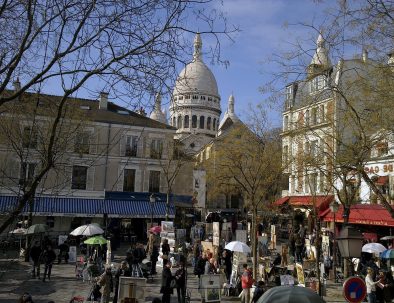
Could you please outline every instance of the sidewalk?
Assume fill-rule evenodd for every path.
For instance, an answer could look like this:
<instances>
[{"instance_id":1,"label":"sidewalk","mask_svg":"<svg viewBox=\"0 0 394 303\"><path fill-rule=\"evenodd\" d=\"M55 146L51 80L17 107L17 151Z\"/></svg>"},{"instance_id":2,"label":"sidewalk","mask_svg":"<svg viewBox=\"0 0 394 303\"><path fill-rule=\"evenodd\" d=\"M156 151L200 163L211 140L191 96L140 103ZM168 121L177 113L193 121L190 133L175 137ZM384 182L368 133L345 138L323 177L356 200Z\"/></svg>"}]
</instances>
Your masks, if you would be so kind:
<instances>
[{"instance_id":1,"label":"sidewalk","mask_svg":"<svg viewBox=\"0 0 394 303\"><path fill-rule=\"evenodd\" d=\"M35 303L46 303L52 300L56 303L69 303L74 296L81 296L86 298L90 292L91 284L75 277L75 264L54 264L52 271L51 281L43 282L41 280L30 278L31 264L19 260L5 259L0 259L0 303L16 302L19 297L25 292L29 292L32 296ZM162 268L157 267L158 274L154 276L153 281L148 281L145 292L145 302L152 302L152 299L156 297L161 298L160 289ZM327 297L323 297L328 302L345 302L342 293L342 284L327 283ZM198 283L197 279L193 274L193 270L189 266L187 286L191 296L191 302L201 302L201 296L198 290ZM125 254L125 248L115 251L114 265L117 266L122 259L123 261ZM223 296L221 302L240 302L239 297L227 297ZM176 289L171 297L171 303L177 303Z\"/></svg>"}]
</instances>

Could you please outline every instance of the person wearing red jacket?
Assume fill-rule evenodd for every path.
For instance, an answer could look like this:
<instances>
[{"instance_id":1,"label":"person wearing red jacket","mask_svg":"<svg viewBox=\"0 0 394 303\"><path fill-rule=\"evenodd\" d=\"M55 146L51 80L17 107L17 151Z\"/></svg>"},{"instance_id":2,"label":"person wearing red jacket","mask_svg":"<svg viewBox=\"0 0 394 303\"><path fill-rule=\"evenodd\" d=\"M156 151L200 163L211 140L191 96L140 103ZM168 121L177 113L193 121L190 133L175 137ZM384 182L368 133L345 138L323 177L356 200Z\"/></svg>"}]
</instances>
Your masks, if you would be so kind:
<instances>
[{"instance_id":1,"label":"person wearing red jacket","mask_svg":"<svg viewBox=\"0 0 394 303\"><path fill-rule=\"evenodd\" d=\"M241 282L243 291L243 294L241 299L241 303L250 303L250 290L252 286L254 283L254 279L253 279L251 271L248 269L247 264L244 264L243 267L244 271L241 278Z\"/></svg>"}]
</instances>

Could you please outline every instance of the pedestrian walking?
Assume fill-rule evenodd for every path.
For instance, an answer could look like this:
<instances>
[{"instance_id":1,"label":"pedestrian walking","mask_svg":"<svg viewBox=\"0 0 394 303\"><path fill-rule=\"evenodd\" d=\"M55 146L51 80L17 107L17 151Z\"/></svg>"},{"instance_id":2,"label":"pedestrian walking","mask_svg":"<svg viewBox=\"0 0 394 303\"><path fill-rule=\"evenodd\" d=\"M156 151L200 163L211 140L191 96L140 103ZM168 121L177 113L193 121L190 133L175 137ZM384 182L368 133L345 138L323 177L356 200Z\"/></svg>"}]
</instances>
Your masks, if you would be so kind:
<instances>
[{"instance_id":1,"label":"pedestrian walking","mask_svg":"<svg viewBox=\"0 0 394 303\"><path fill-rule=\"evenodd\" d=\"M54 251L53 250L51 245L47 245L47 246L42 255L42 259L44 263L45 268L43 278L43 282L45 282L46 278L47 277L49 281L51 276L51 271L53 264L53 263L56 259L56 255Z\"/></svg>"},{"instance_id":2,"label":"pedestrian walking","mask_svg":"<svg viewBox=\"0 0 394 303\"><path fill-rule=\"evenodd\" d=\"M32 275L33 278L39 278L40 274L40 258L42 251L39 241L35 241L34 245L30 250L30 256L33 262Z\"/></svg>"},{"instance_id":3,"label":"pedestrian walking","mask_svg":"<svg viewBox=\"0 0 394 303\"><path fill-rule=\"evenodd\" d=\"M125 277L131 277L131 273L129 268L128 265L127 261L122 261L118 270L116 271L115 276L115 289L114 294L113 303L117 303L118 295L119 283L120 277L124 276Z\"/></svg>"},{"instance_id":4,"label":"pedestrian walking","mask_svg":"<svg viewBox=\"0 0 394 303\"><path fill-rule=\"evenodd\" d=\"M250 288L251 290L253 283L254 285L254 279L253 279L251 271L248 269L247 264L244 264L243 267L244 270L241 278L242 290L243 293L242 294L241 303L250 303Z\"/></svg>"},{"instance_id":5,"label":"pedestrian walking","mask_svg":"<svg viewBox=\"0 0 394 303\"><path fill-rule=\"evenodd\" d=\"M165 239L163 242L162 247L162 251L163 255L167 255L168 256L170 252L170 247L168 241L168 239Z\"/></svg>"},{"instance_id":6,"label":"pedestrian walking","mask_svg":"<svg viewBox=\"0 0 394 303\"><path fill-rule=\"evenodd\" d=\"M112 275L111 268L110 266L106 266L105 271L100 277L98 277L97 283L101 288L101 292L102 294L101 299L101 303L108 303L110 300L110 295L112 291L113 293L113 279Z\"/></svg>"},{"instance_id":7,"label":"pedestrian walking","mask_svg":"<svg viewBox=\"0 0 394 303\"><path fill-rule=\"evenodd\" d=\"M180 268L176 271L175 276L177 287L177 293L178 303L183 303L185 302L186 286L186 277L185 262L184 260L180 260L179 264Z\"/></svg>"},{"instance_id":8,"label":"pedestrian walking","mask_svg":"<svg viewBox=\"0 0 394 303\"><path fill-rule=\"evenodd\" d=\"M372 268L368 268L367 271L367 275L365 279L367 290L367 295L368 303L375 303L377 302L376 293L376 284L380 283L377 280L376 283L373 279L373 270Z\"/></svg>"},{"instance_id":9,"label":"pedestrian walking","mask_svg":"<svg viewBox=\"0 0 394 303\"><path fill-rule=\"evenodd\" d=\"M162 303L170 303L171 299L171 295L173 294L173 290L171 287L171 282L173 278L171 271L171 263L167 258L163 259L163 264L162 279L160 292L162 295Z\"/></svg>"}]
</instances>

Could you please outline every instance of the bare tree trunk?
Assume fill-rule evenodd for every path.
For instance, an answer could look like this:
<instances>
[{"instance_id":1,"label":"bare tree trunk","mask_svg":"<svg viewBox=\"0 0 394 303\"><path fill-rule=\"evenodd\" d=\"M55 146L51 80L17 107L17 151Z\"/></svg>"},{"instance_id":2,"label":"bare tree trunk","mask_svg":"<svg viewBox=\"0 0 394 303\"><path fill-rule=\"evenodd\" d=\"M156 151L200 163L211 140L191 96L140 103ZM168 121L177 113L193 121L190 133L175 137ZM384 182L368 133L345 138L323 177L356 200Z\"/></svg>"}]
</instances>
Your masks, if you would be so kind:
<instances>
[{"instance_id":1,"label":"bare tree trunk","mask_svg":"<svg viewBox=\"0 0 394 303\"><path fill-rule=\"evenodd\" d=\"M257 279L257 260L258 260L257 256L258 252L257 247L257 240L258 242L257 235L256 223L257 217L257 207L254 203L253 205L253 209L252 226L252 238L251 236L252 244L253 264L253 275L254 279Z\"/></svg>"}]
</instances>

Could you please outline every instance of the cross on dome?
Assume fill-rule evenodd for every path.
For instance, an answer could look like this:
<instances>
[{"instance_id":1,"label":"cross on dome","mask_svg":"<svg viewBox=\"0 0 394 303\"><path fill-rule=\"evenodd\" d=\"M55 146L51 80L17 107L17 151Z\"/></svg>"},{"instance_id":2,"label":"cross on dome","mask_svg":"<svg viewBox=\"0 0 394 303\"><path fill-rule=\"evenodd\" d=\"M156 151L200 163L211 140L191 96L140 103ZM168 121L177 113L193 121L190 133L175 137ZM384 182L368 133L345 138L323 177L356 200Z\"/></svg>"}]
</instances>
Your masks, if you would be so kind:
<instances>
[{"instance_id":1,"label":"cross on dome","mask_svg":"<svg viewBox=\"0 0 394 303\"><path fill-rule=\"evenodd\" d=\"M193 56L194 60L202 60L202 55L201 57L202 49L202 41L200 35L200 33L196 33L196 35L194 41L194 51Z\"/></svg>"}]
</instances>

